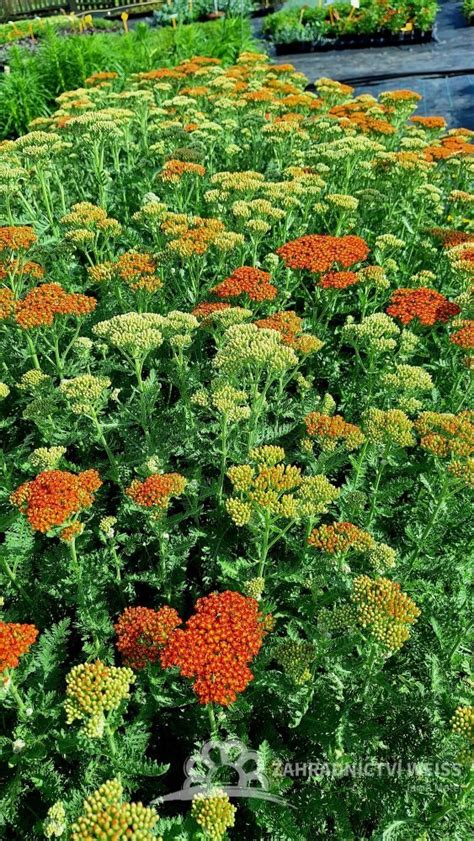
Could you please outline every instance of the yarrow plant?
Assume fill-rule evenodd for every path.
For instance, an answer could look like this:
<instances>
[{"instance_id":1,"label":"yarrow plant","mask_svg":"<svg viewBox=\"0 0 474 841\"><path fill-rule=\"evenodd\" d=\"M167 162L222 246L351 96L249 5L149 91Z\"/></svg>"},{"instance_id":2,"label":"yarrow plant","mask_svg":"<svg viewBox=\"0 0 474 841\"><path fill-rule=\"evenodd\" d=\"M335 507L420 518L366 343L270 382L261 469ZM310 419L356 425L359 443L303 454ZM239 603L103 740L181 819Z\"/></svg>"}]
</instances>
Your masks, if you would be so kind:
<instances>
[{"instance_id":1,"label":"yarrow plant","mask_svg":"<svg viewBox=\"0 0 474 841\"><path fill-rule=\"evenodd\" d=\"M274 65L263 53L245 52L232 64L202 55L160 68L145 29L135 31L133 75L89 66L83 88L65 92L31 124L27 135L0 143L0 424L0 669L1 827L6 838L129 839L332 841L470 838L472 683L469 672L471 499L474 486L473 341L473 132L417 110L420 96L409 90L357 95L349 85L319 78L312 89L292 64ZM169 27L172 50L189 50L187 29ZM199 53L212 48L206 24L190 33ZM398 29L406 23L394 9L385 9L385 28ZM332 26L356 25L359 13L349 7ZM248 796L229 802L229 787L248 785ZM223 32L236 25L227 9Z\"/></svg>"}]
</instances>

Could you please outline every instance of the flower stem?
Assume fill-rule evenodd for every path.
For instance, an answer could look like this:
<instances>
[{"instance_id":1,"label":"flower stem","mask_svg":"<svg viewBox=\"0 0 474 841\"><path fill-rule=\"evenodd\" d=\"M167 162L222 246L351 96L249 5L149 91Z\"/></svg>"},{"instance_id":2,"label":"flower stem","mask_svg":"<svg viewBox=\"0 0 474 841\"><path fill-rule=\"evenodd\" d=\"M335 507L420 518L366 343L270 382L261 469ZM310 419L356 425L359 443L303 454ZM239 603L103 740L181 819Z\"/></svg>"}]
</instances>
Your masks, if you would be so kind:
<instances>
[{"instance_id":1,"label":"flower stem","mask_svg":"<svg viewBox=\"0 0 474 841\"><path fill-rule=\"evenodd\" d=\"M214 707L213 707L212 703L207 703L207 709L209 718L211 735L213 739L218 739L218 728L215 713Z\"/></svg>"}]
</instances>

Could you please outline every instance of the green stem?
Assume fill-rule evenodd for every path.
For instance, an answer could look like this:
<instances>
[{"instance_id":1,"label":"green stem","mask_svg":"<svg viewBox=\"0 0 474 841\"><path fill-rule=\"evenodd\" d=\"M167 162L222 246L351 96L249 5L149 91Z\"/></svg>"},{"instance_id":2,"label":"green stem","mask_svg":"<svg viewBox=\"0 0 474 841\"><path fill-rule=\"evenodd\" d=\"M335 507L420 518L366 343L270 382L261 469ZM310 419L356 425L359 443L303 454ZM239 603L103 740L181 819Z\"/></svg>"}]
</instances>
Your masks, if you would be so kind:
<instances>
[{"instance_id":1,"label":"green stem","mask_svg":"<svg viewBox=\"0 0 474 841\"><path fill-rule=\"evenodd\" d=\"M227 435L228 431L227 420L227 416L224 414L221 419L221 458L220 473L218 485L217 498L219 507L222 505L223 489L225 477L227 460Z\"/></svg>"},{"instance_id":2,"label":"green stem","mask_svg":"<svg viewBox=\"0 0 474 841\"><path fill-rule=\"evenodd\" d=\"M13 585L29 605L33 606L33 601L23 587L18 581L13 571L9 565L7 559L2 555L0 555L0 561L4 571L7 576Z\"/></svg>"},{"instance_id":3,"label":"green stem","mask_svg":"<svg viewBox=\"0 0 474 841\"><path fill-rule=\"evenodd\" d=\"M150 435L148 427L148 416L145 398L143 377L142 376L143 363L140 363L138 359L134 358L134 368L139 392L140 414L141 424L145 437L148 452L150 453Z\"/></svg>"},{"instance_id":4,"label":"green stem","mask_svg":"<svg viewBox=\"0 0 474 841\"><path fill-rule=\"evenodd\" d=\"M34 366L36 370L40 370L40 365L33 340L27 331L25 331L26 340L27 342L31 357L33 361Z\"/></svg>"},{"instance_id":5,"label":"green stem","mask_svg":"<svg viewBox=\"0 0 474 841\"><path fill-rule=\"evenodd\" d=\"M266 561L269 549L269 539L271 524L270 516L266 511L265 516L265 524L260 554L260 561L258 571L258 577L263 578Z\"/></svg>"},{"instance_id":6,"label":"green stem","mask_svg":"<svg viewBox=\"0 0 474 841\"><path fill-rule=\"evenodd\" d=\"M12 672L10 670L9 675L9 690L15 700L19 710L23 715L26 713L26 707L20 695L16 686L15 685Z\"/></svg>"},{"instance_id":7,"label":"green stem","mask_svg":"<svg viewBox=\"0 0 474 841\"><path fill-rule=\"evenodd\" d=\"M371 525L375 515L377 498L381 480L386 466L390 445L386 445L383 455L378 466L376 480L373 492L372 501L367 524L368 529Z\"/></svg>"},{"instance_id":8,"label":"green stem","mask_svg":"<svg viewBox=\"0 0 474 841\"><path fill-rule=\"evenodd\" d=\"M218 739L218 730L216 718L214 708L212 703L207 703L207 709L209 718L211 735L213 739Z\"/></svg>"},{"instance_id":9,"label":"green stem","mask_svg":"<svg viewBox=\"0 0 474 841\"><path fill-rule=\"evenodd\" d=\"M120 483L118 465L114 456L107 442L97 414L92 407L90 416L88 415L92 421L96 430L98 438L106 453L112 470L112 475L115 482Z\"/></svg>"}]
</instances>

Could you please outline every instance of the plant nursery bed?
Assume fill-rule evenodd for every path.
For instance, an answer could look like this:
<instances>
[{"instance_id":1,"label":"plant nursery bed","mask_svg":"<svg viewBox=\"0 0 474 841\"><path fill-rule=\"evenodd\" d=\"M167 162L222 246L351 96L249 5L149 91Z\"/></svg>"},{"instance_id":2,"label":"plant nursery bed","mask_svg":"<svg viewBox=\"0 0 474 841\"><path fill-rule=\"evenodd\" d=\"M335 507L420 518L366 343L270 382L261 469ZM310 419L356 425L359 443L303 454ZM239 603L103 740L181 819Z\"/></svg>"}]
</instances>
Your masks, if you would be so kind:
<instances>
[{"instance_id":1,"label":"plant nursery bed","mask_svg":"<svg viewBox=\"0 0 474 841\"><path fill-rule=\"evenodd\" d=\"M427 43L433 40L433 30L414 30L410 32L401 32L395 33L388 30L370 34L357 34L343 35L334 40L325 42L303 41L297 41L274 45L276 55L282 55L309 52L325 52L333 50L378 48L385 46L399 46L409 44Z\"/></svg>"}]
</instances>

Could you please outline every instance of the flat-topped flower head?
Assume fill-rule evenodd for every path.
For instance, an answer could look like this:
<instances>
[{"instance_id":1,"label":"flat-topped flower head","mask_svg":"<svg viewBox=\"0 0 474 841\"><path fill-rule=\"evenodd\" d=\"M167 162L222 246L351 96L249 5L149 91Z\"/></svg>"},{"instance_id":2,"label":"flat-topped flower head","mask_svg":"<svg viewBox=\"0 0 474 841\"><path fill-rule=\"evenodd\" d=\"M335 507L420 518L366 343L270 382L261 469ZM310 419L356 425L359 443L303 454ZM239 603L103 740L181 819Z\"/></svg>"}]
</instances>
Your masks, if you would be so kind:
<instances>
[{"instance_id":1,"label":"flat-topped flower head","mask_svg":"<svg viewBox=\"0 0 474 841\"><path fill-rule=\"evenodd\" d=\"M435 290L426 287L397 289L392 295L390 304L386 311L390 315L399 319L402 324L406 325L416 319L424 326L432 326L437 323L445 323L460 312L460 307L454 302L449 301L445 296Z\"/></svg>"},{"instance_id":2,"label":"flat-topped flower head","mask_svg":"<svg viewBox=\"0 0 474 841\"><path fill-rule=\"evenodd\" d=\"M307 434L318 442L323 451L332 452L339 446L348 451L359 448L364 442L365 437L362 431L357 425L346 422L341 415L331 415L321 412L311 412L304 418Z\"/></svg>"},{"instance_id":3,"label":"flat-topped flower head","mask_svg":"<svg viewBox=\"0 0 474 841\"><path fill-rule=\"evenodd\" d=\"M357 611L357 621L364 628L369 628L376 639L391 651L401 648L410 636L410 627L420 615L420 611L413 600L407 595L401 591L399 584L386 578L372 579L364 574L356 578L354 582L354 590L352 599Z\"/></svg>"},{"instance_id":4,"label":"flat-topped flower head","mask_svg":"<svg viewBox=\"0 0 474 841\"><path fill-rule=\"evenodd\" d=\"M474 454L474 411L465 410L456 414L452 413L422 412L415 422L415 428L420 437L420 446L439 457L456 456L469 456Z\"/></svg>"},{"instance_id":5,"label":"flat-topped flower head","mask_svg":"<svg viewBox=\"0 0 474 841\"><path fill-rule=\"evenodd\" d=\"M28 226L5 226L0 228L0 252L7 250L12 252L25 251L29 249L37 240L37 236L32 228Z\"/></svg>"},{"instance_id":6,"label":"flat-topped flower head","mask_svg":"<svg viewBox=\"0 0 474 841\"><path fill-rule=\"evenodd\" d=\"M208 792L202 792L198 794L193 798L191 810L191 814L207 838L211 841L221 841L228 829L234 826L236 809L230 802L228 795L219 789L215 789Z\"/></svg>"},{"instance_id":7,"label":"flat-topped flower head","mask_svg":"<svg viewBox=\"0 0 474 841\"><path fill-rule=\"evenodd\" d=\"M143 290L147 292L152 293L162 288L163 284L161 277L157 273L158 269L156 261L150 254L133 251L128 251L121 255L115 262L110 261L93 266L88 269L88 275L93 282L100 284L120 280L133 291Z\"/></svg>"},{"instance_id":8,"label":"flat-topped flower head","mask_svg":"<svg viewBox=\"0 0 474 841\"><path fill-rule=\"evenodd\" d=\"M184 476L178 473L154 473L141 482L137 479L133 481L126 491L127 495L139 506L146 508L157 509L157 513L164 512L169 506L172 497L178 497L182 495L185 489L187 482Z\"/></svg>"},{"instance_id":9,"label":"flat-topped flower head","mask_svg":"<svg viewBox=\"0 0 474 841\"><path fill-rule=\"evenodd\" d=\"M318 351L324 346L324 342L319 339L318 337L303 331L303 320L293 311L281 311L262 319L256 321L255 324L259 329L271 329L275 330L279 333L284 344L305 355Z\"/></svg>"},{"instance_id":10,"label":"flat-topped flower head","mask_svg":"<svg viewBox=\"0 0 474 841\"><path fill-rule=\"evenodd\" d=\"M331 555L338 554L343 554L349 551L362 552L366 552L375 546L375 541L372 535L349 522L337 522L332 524L324 524L317 528L313 529L308 539L308 544L312 547Z\"/></svg>"},{"instance_id":11,"label":"flat-topped flower head","mask_svg":"<svg viewBox=\"0 0 474 841\"><path fill-rule=\"evenodd\" d=\"M363 415L363 431L369 443L374 444L396 445L400 447L409 447L415 445L414 428L414 424L402 410L396 409L391 409L386 411L374 408L369 408Z\"/></svg>"},{"instance_id":12,"label":"flat-topped flower head","mask_svg":"<svg viewBox=\"0 0 474 841\"><path fill-rule=\"evenodd\" d=\"M233 376L237 378L264 370L273 376L283 373L289 368L297 365L298 359L294 350L284 345L279 334L274 330L260 329L253 324L237 324L228 328L214 360L214 364L221 374Z\"/></svg>"},{"instance_id":13,"label":"flat-topped flower head","mask_svg":"<svg viewBox=\"0 0 474 841\"><path fill-rule=\"evenodd\" d=\"M250 300L258 302L275 299L277 293L277 289L270 281L271 276L268 272L252 267L244 266L234 270L230 276L210 290L211 293L221 298L234 298L242 296L247 296Z\"/></svg>"},{"instance_id":14,"label":"flat-topped flower head","mask_svg":"<svg viewBox=\"0 0 474 841\"><path fill-rule=\"evenodd\" d=\"M462 321L457 327L456 331L450 335L450 341L459 347L464 350L474 350L474 319Z\"/></svg>"},{"instance_id":15,"label":"flat-topped flower head","mask_svg":"<svg viewBox=\"0 0 474 841\"><path fill-rule=\"evenodd\" d=\"M130 686L136 680L131 668L108 666L100 660L96 661L77 665L71 669L66 678L66 698L64 705L68 725L77 720L83 723L84 733L89 736L98 738L102 737L105 723L105 712L117 709L124 700L128 699L130 692Z\"/></svg>"},{"instance_id":16,"label":"flat-topped flower head","mask_svg":"<svg viewBox=\"0 0 474 841\"><path fill-rule=\"evenodd\" d=\"M131 312L125 314L114 316L106 321L100 322L93 327L93 333L100 338L104 339L119 350L134 357L144 357L162 345L163 339L162 329L165 320L163 316L153 313L139 313Z\"/></svg>"},{"instance_id":17,"label":"flat-topped flower head","mask_svg":"<svg viewBox=\"0 0 474 841\"><path fill-rule=\"evenodd\" d=\"M67 293L59 283L45 283L30 290L23 298L15 303L15 318L20 327L27 329L52 325L57 316L70 316L83 317L91 313L95 308L97 303L95 298L78 293Z\"/></svg>"},{"instance_id":18,"label":"flat-topped flower head","mask_svg":"<svg viewBox=\"0 0 474 841\"><path fill-rule=\"evenodd\" d=\"M363 239L354 235L349 235L340 237L327 235L307 235L289 242L277 249L276 253L281 256L286 266L293 269L301 269L316 273L325 272L332 269L336 266L345 268L349 268L366 259L370 250Z\"/></svg>"},{"instance_id":19,"label":"flat-topped flower head","mask_svg":"<svg viewBox=\"0 0 474 841\"><path fill-rule=\"evenodd\" d=\"M227 590L221 593L215 593L199 599L195 606L195 612L187 622L184 629L177 629L169 638L161 654L162 667L177 666L182 675L194 679L193 688L201 704L216 703L226 706L234 702L238 694L244 691L253 677L248 665L259 652L265 632L263 618L256 601L239 593Z\"/></svg>"},{"instance_id":20,"label":"flat-topped flower head","mask_svg":"<svg viewBox=\"0 0 474 841\"><path fill-rule=\"evenodd\" d=\"M125 664L134 669L142 669L149 663L156 662L163 647L166 643L170 634L181 624L181 620L176 611L168 606L164 606L158 610L142 607L129 607L124 610L115 625L115 629L117 636L117 648L124 659Z\"/></svg>"},{"instance_id":21,"label":"flat-topped flower head","mask_svg":"<svg viewBox=\"0 0 474 841\"><path fill-rule=\"evenodd\" d=\"M12 623L0 621L0 674L7 669L17 668L20 657L27 652L31 646L36 641L39 631L34 625L28 624Z\"/></svg>"},{"instance_id":22,"label":"flat-topped flower head","mask_svg":"<svg viewBox=\"0 0 474 841\"><path fill-rule=\"evenodd\" d=\"M156 840L155 827L158 817L154 810L146 807L141 803L129 803L123 801L123 788L119 780L115 779L106 782L83 802L83 813L71 827L71 841L92 841L98 839L116 841L150 841Z\"/></svg>"},{"instance_id":23,"label":"flat-topped flower head","mask_svg":"<svg viewBox=\"0 0 474 841\"><path fill-rule=\"evenodd\" d=\"M97 471L92 469L76 474L55 469L43 471L34 479L23 484L13 492L10 498L13 505L17 506L21 512L25 514L31 526L35 530L45 533L56 527L65 525L70 518L91 506L94 500L94 494L103 484Z\"/></svg>"}]
</instances>

